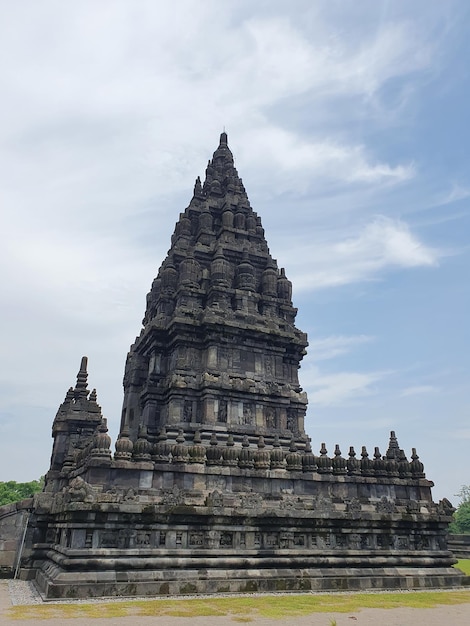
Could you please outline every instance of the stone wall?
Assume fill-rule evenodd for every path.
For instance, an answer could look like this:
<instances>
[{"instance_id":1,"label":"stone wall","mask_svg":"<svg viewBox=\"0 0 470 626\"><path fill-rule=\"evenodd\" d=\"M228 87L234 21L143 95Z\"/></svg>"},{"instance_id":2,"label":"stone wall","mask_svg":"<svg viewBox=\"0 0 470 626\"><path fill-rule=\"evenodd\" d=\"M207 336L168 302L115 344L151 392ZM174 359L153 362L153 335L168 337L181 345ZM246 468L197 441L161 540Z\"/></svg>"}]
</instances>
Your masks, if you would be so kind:
<instances>
[{"instance_id":1,"label":"stone wall","mask_svg":"<svg viewBox=\"0 0 470 626\"><path fill-rule=\"evenodd\" d=\"M470 534L450 534L448 540L448 544L449 548L456 558L461 559L470 559Z\"/></svg>"},{"instance_id":2,"label":"stone wall","mask_svg":"<svg viewBox=\"0 0 470 626\"><path fill-rule=\"evenodd\" d=\"M18 502L6 505L0 507L0 576L8 578L14 576L18 555L29 513L33 503L33 499L26 499Z\"/></svg>"}]
</instances>

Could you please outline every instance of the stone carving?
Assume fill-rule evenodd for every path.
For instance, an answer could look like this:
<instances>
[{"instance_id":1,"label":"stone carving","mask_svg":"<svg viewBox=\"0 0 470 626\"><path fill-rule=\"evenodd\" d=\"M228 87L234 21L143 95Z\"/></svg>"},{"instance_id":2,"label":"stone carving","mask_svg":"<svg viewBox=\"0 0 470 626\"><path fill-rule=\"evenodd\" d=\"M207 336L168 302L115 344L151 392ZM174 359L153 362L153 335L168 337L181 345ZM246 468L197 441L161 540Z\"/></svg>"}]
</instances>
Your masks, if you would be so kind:
<instances>
[{"instance_id":1,"label":"stone carving","mask_svg":"<svg viewBox=\"0 0 470 626\"><path fill-rule=\"evenodd\" d=\"M381 500L376 503L376 510L378 513L389 514L393 513L396 511L396 507L394 503L384 496Z\"/></svg>"},{"instance_id":2,"label":"stone carving","mask_svg":"<svg viewBox=\"0 0 470 626\"><path fill-rule=\"evenodd\" d=\"M252 509L260 507L263 501L262 495L258 493L250 493L241 497L241 508Z\"/></svg>"},{"instance_id":3,"label":"stone carving","mask_svg":"<svg viewBox=\"0 0 470 626\"><path fill-rule=\"evenodd\" d=\"M253 405L250 403L244 403L243 410L243 423L247 425L248 424L252 424L253 422Z\"/></svg>"},{"instance_id":4,"label":"stone carving","mask_svg":"<svg viewBox=\"0 0 470 626\"><path fill-rule=\"evenodd\" d=\"M279 533L271 532L272 533L267 533L265 539L265 544L267 548L271 548L278 547L279 545Z\"/></svg>"},{"instance_id":5,"label":"stone carving","mask_svg":"<svg viewBox=\"0 0 470 626\"><path fill-rule=\"evenodd\" d=\"M137 531L135 539L135 542L137 546L149 546L150 544L150 532L142 531Z\"/></svg>"},{"instance_id":6,"label":"stone carving","mask_svg":"<svg viewBox=\"0 0 470 626\"><path fill-rule=\"evenodd\" d=\"M224 476L214 475L209 475L207 481L207 486L209 490L222 491L225 489L226 485L226 480Z\"/></svg>"},{"instance_id":7,"label":"stone carving","mask_svg":"<svg viewBox=\"0 0 470 626\"><path fill-rule=\"evenodd\" d=\"M190 533L189 534L189 546L199 548L204 546L205 541L203 532L192 532Z\"/></svg>"},{"instance_id":8,"label":"stone carving","mask_svg":"<svg viewBox=\"0 0 470 626\"><path fill-rule=\"evenodd\" d=\"M315 511L322 513L330 513L333 509L333 504L330 498L322 496L317 496L314 500L313 506Z\"/></svg>"},{"instance_id":9,"label":"stone carving","mask_svg":"<svg viewBox=\"0 0 470 626\"><path fill-rule=\"evenodd\" d=\"M394 548L398 550L405 550L409 549L409 538L405 536L396 536L395 539L394 544Z\"/></svg>"},{"instance_id":10,"label":"stone carving","mask_svg":"<svg viewBox=\"0 0 470 626\"><path fill-rule=\"evenodd\" d=\"M207 496L206 500L206 504L207 506L216 507L222 507L223 505L223 497L221 493L219 491L215 490Z\"/></svg>"},{"instance_id":11,"label":"stone carving","mask_svg":"<svg viewBox=\"0 0 470 626\"><path fill-rule=\"evenodd\" d=\"M290 548L293 543L294 534L291 532L283 532L280 534L280 538L279 545L281 549L286 549Z\"/></svg>"},{"instance_id":12,"label":"stone carving","mask_svg":"<svg viewBox=\"0 0 470 626\"><path fill-rule=\"evenodd\" d=\"M269 429L274 429L276 425L275 424L275 413L273 408L269 407L268 406L265 410L265 419L266 427Z\"/></svg>"},{"instance_id":13,"label":"stone carving","mask_svg":"<svg viewBox=\"0 0 470 626\"><path fill-rule=\"evenodd\" d=\"M117 531L104 531L100 533L99 542L100 547L105 548L118 548L118 535Z\"/></svg>"},{"instance_id":14,"label":"stone carving","mask_svg":"<svg viewBox=\"0 0 470 626\"><path fill-rule=\"evenodd\" d=\"M219 400L219 404L218 421L222 422L223 423L227 423L227 401L222 399L223 400Z\"/></svg>"},{"instance_id":15,"label":"stone carving","mask_svg":"<svg viewBox=\"0 0 470 626\"><path fill-rule=\"evenodd\" d=\"M233 533L231 532L222 532L220 538L220 547L233 547Z\"/></svg>"},{"instance_id":16,"label":"stone carving","mask_svg":"<svg viewBox=\"0 0 470 626\"><path fill-rule=\"evenodd\" d=\"M164 492L162 498L162 504L166 505L173 506L184 504L184 492L178 486L174 485L172 489Z\"/></svg>"},{"instance_id":17,"label":"stone carving","mask_svg":"<svg viewBox=\"0 0 470 626\"><path fill-rule=\"evenodd\" d=\"M445 499L440 500L438 504L438 510L441 515L452 516L452 515L456 510L451 503L447 498L443 498Z\"/></svg>"},{"instance_id":18,"label":"stone carving","mask_svg":"<svg viewBox=\"0 0 470 626\"><path fill-rule=\"evenodd\" d=\"M356 498L354 498L348 502L346 506L347 513L348 512L352 514L358 514L362 510L362 506L360 500Z\"/></svg>"},{"instance_id":19,"label":"stone carving","mask_svg":"<svg viewBox=\"0 0 470 626\"><path fill-rule=\"evenodd\" d=\"M69 484L68 488L66 489L68 496L69 500L73 501L82 502L88 502L90 503L95 501L95 493L91 485L84 480L79 476L72 479Z\"/></svg>"},{"instance_id":20,"label":"stone carving","mask_svg":"<svg viewBox=\"0 0 470 626\"><path fill-rule=\"evenodd\" d=\"M420 503L414 500L411 500L407 502L406 508L408 513L412 513L416 514L420 512Z\"/></svg>"},{"instance_id":21,"label":"stone carving","mask_svg":"<svg viewBox=\"0 0 470 626\"><path fill-rule=\"evenodd\" d=\"M125 493L123 497L123 501L126 502L134 502L138 501L138 494L136 494L133 488L129 488Z\"/></svg>"}]
</instances>

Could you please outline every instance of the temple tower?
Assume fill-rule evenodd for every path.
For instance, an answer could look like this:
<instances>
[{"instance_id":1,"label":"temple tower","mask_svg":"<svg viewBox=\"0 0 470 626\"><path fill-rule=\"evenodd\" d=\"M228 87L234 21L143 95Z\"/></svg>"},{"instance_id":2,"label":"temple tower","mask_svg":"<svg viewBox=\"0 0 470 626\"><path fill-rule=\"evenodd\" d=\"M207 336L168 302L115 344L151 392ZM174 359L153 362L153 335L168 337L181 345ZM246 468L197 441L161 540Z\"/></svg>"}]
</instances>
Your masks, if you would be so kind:
<instances>
[{"instance_id":1,"label":"temple tower","mask_svg":"<svg viewBox=\"0 0 470 626\"><path fill-rule=\"evenodd\" d=\"M128 431L131 439L135 441L142 426L146 426L149 440L153 442L164 427L168 433L182 431L192 436L199 429L203 440L209 440L214 431L222 442L231 434L237 443L246 435L253 444L261 434L271 444L275 437L287 444L293 439L303 449L307 440L304 424L307 400L299 385L298 370L307 345L307 336L296 328L291 284L270 254L259 217L251 207L245 189L236 169L225 132L220 135L220 143L207 167L204 184L197 179L189 206L181 213L171 241L171 247L148 294L143 330L131 348L126 363L121 431Z\"/></svg>"},{"instance_id":2,"label":"temple tower","mask_svg":"<svg viewBox=\"0 0 470 626\"><path fill-rule=\"evenodd\" d=\"M143 328L127 356L121 426L114 453L95 393L87 390L87 358L83 357L75 388L70 389L53 423L53 450L45 490L30 501L30 515L23 550L17 560L23 577L34 578L44 598L278 591L418 588L460 586L463 574L450 566L456 561L447 548L446 536L453 509L449 501L432 501L431 486L414 447L408 459L393 430L384 456L376 446L372 456L363 445L359 458L353 446L344 457L339 444L328 450L324 442L313 450L303 426L307 400L298 383L298 369L307 345L306 335L296 329L291 284L269 252L259 217L252 210L224 134L219 145L207 167L204 184L197 178L192 201L178 220L169 251L148 294Z\"/></svg>"}]
</instances>

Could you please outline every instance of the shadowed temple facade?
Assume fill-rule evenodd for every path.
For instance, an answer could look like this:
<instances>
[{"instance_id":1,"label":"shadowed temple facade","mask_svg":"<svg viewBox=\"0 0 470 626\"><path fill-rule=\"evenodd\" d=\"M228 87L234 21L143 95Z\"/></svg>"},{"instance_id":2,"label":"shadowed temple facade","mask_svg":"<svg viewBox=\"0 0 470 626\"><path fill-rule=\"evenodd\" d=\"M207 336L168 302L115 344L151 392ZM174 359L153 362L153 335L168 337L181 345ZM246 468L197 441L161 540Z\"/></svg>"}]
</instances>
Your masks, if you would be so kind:
<instances>
[{"instance_id":1,"label":"shadowed temple facade","mask_svg":"<svg viewBox=\"0 0 470 626\"><path fill-rule=\"evenodd\" d=\"M298 372L308 339L296 326L291 283L270 254L260 219L251 206L227 144L227 135L222 133L219 145L207 167L203 184L198 177L189 206L179 216L168 253L148 294L143 327L127 355L120 432L113 451L95 391L88 391L87 358L83 358L75 387L69 390L53 422L53 450L44 492L36 495L31 508L19 570L23 577L34 578L45 598L182 594L253 591L444 587L460 584L460 574L450 566L455 562L446 545L447 528L452 510L449 502L434 503L422 464L414 449L408 459L392 432L385 452L349 449L344 457L339 447L330 452L320 443L313 445L304 428L307 398L299 385Z\"/></svg>"}]
</instances>

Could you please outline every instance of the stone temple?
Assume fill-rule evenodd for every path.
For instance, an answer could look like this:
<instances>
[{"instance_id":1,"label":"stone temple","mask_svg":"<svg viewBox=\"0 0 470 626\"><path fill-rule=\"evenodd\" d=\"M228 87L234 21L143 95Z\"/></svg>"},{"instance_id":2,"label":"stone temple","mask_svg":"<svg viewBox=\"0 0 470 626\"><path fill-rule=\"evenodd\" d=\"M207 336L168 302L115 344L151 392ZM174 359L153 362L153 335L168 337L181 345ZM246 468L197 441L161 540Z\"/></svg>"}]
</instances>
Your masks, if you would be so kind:
<instances>
[{"instance_id":1,"label":"stone temple","mask_svg":"<svg viewBox=\"0 0 470 626\"><path fill-rule=\"evenodd\" d=\"M450 566L456 561L447 548L447 528L453 508L446 499L436 505L415 448L408 459L392 431L386 452L349 449L344 457L338 445L330 454L323 443L313 445L303 426L308 398L299 385L298 372L308 339L295 325L291 283L270 255L260 218L251 206L227 144L227 135L222 133L219 145L207 167L204 184L197 178L191 203L179 217L169 251L148 293L143 328L127 355L120 432L113 451L95 391L88 391L87 359L83 357L75 386L69 389L53 423L53 450L44 492L34 496L19 562L20 576L34 579L45 599L72 597L154 595L234 592L443 587L458 585L462 574Z\"/></svg>"}]
</instances>

